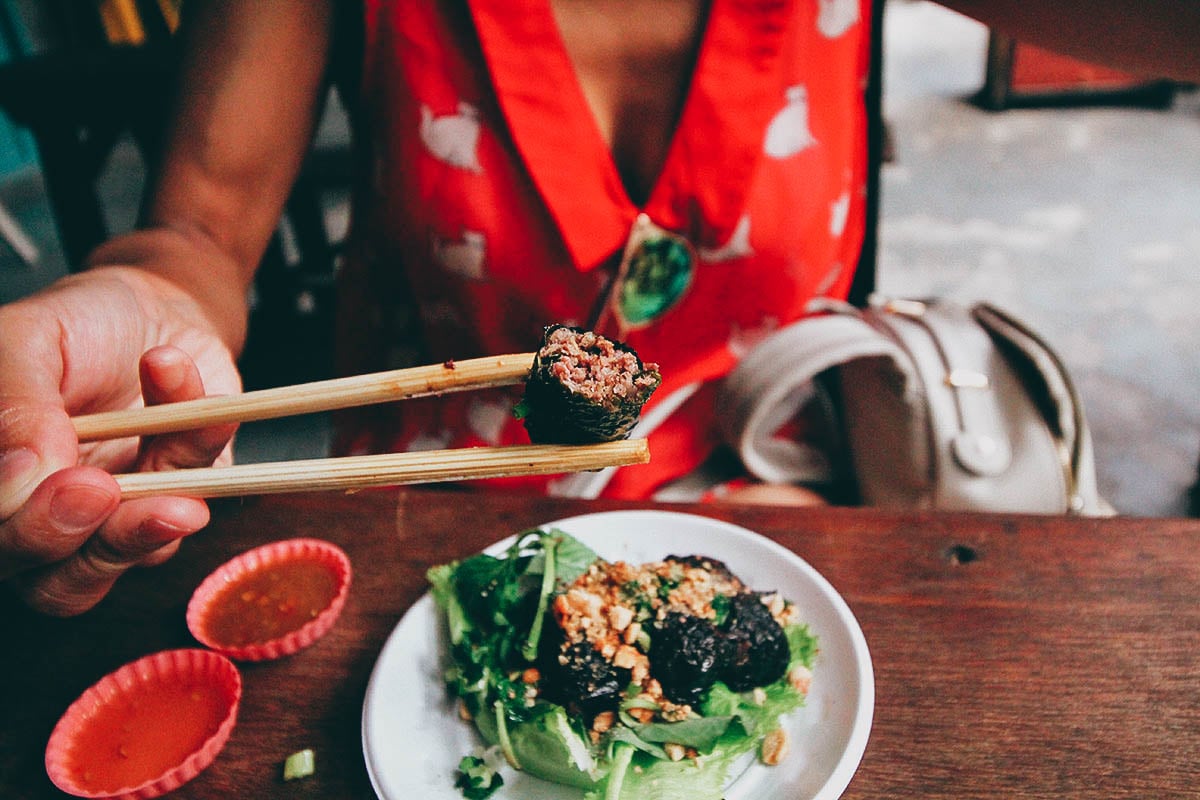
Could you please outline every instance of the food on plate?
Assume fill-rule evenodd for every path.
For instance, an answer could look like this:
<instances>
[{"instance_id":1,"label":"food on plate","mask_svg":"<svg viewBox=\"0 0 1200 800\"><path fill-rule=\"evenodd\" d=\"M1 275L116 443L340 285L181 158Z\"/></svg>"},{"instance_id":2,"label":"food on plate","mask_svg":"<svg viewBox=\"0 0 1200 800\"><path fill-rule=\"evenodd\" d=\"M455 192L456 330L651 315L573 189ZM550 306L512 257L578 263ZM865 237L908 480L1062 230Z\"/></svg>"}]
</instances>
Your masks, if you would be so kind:
<instances>
[{"instance_id":1,"label":"food on plate","mask_svg":"<svg viewBox=\"0 0 1200 800\"><path fill-rule=\"evenodd\" d=\"M310 747L290 754L284 762L282 777L284 781L290 781L305 778L315 774L315 753Z\"/></svg>"},{"instance_id":2,"label":"food on plate","mask_svg":"<svg viewBox=\"0 0 1200 800\"><path fill-rule=\"evenodd\" d=\"M563 325L553 325L546 328L526 383L524 397L514 412L522 419L532 441L543 444L584 444L619 440L627 437L638 419L643 406L661 382L658 366L652 363L644 364L633 349L591 331Z\"/></svg>"},{"instance_id":3,"label":"food on plate","mask_svg":"<svg viewBox=\"0 0 1200 800\"><path fill-rule=\"evenodd\" d=\"M817 645L794 605L778 594L751 589L721 561L699 555L673 556L643 564L607 561L562 530L524 532L499 556L483 554L430 569L432 595L445 616L449 640L447 686L465 720L472 720L489 749L465 756L456 781L468 798L485 797L503 783L495 753L509 766L546 780L581 788L589 798L679 798L716 800L750 753L766 764L780 763L789 744L780 717L804 704Z\"/></svg>"}]
</instances>

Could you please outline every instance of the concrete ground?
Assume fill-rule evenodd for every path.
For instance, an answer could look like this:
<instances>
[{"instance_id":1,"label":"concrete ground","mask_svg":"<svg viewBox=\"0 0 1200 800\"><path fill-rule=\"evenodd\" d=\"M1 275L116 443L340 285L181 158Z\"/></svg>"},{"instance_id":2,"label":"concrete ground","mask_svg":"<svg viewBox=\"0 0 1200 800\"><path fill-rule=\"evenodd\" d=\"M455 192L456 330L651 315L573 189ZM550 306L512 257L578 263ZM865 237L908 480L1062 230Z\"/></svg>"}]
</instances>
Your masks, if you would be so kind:
<instances>
[{"instance_id":1,"label":"concrete ground","mask_svg":"<svg viewBox=\"0 0 1200 800\"><path fill-rule=\"evenodd\" d=\"M885 31L885 111L896 145L896 161L882 172L880 288L885 293L947 295L966 300L986 299L1019 315L1055 345L1075 377L1093 428L1102 493L1123 513L1159 516L1188 513L1200 449L1200 157L1200 93L1182 92L1168 111L1133 108L1045 108L988 112L968 100L983 85L987 32L981 25L927 2L894 2L888 7Z\"/></svg>"},{"instance_id":2,"label":"concrete ground","mask_svg":"<svg viewBox=\"0 0 1200 800\"><path fill-rule=\"evenodd\" d=\"M1121 513L1152 516L1188 515L1200 448L1200 232L1200 93L1183 92L1170 110L1106 107L983 111L968 100L984 83L986 29L928 2L895 0L888 7L885 31L885 110L895 142L896 158L882 175L879 287L885 293L989 300L1025 319L1055 345L1073 373L1092 424L1102 493ZM22 296L64 273L63 259L36 172L0 186L0 200L40 251L38 263L28 266L0 245L0 302ZM320 416L247 426L238 439L238 458L244 462L322 456L328 443L327 427ZM114 155L101 190L115 231L132 225L141 185L140 165L128 147Z\"/></svg>"}]
</instances>

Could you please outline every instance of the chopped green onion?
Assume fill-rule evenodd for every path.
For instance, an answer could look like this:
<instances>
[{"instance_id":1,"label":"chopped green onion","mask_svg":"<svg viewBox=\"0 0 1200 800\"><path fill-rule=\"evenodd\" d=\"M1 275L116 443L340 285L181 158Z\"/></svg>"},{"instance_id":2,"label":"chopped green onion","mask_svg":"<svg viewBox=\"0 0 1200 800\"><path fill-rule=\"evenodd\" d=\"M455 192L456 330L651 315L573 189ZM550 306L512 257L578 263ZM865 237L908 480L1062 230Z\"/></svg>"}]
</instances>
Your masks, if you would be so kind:
<instances>
[{"instance_id":1,"label":"chopped green onion","mask_svg":"<svg viewBox=\"0 0 1200 800\"><path fill-rule=\"evenodd\" d=\"M504 784L502 776L489 766L484 759L473 756L464 756L460 761L456 773L456 787L460 788L465 798L469 800L483 800Z\"/></svg>"},{"instance_id":2,"label":"chopped green onion","mask_svg":"<svg viewBox=\"0 0 1200 800\"><path fill-rule=\"evenodd\" d=\"M287 781L304 778L312 775L315 771L314 751L310 749L305 749L289 755L283 765L283 779Z\"/></svg>"},{"instance_id":3,"label":"chopped green onion","mask_svg":"<svg viewBox=\"0 0 1200 800\"><path fill-rule=\"evenodd\" d=\"M529 634L522 649L522 654L526 661L533 662L537 656L539 641L543 625L544 616L550 596L554 589L556 576L556 553L558 538L551 536L546 536L541 539L544 556L544 562L541 589L533 623L530 628Z\"/></svg>"},{"instance_id":4,"label":"chopped green onion","mask_svg":"<svg viewBox=\"0 0 1200 800\"><path fill-rule=\"evenodd\" d=\"M625 742L618 742L613 745L612 758L612 765L609 775L605 793L605 800L617 800L620 796L623 783L627 772L631 764L635 748Z\"/></svg>"},{"instance_id":5,"label":"chopped green onion","mask_svg":"<svg viewBox=\"0 0 1200 800\"><path fill-rule=\"evenodd\" d=\"M522 767L515 754L508 733L506 715L504 704L501 700L496 700L493 705L499 742L503 753L509 764L515 769L520 770Z\"/></svg>"}]
</instances>

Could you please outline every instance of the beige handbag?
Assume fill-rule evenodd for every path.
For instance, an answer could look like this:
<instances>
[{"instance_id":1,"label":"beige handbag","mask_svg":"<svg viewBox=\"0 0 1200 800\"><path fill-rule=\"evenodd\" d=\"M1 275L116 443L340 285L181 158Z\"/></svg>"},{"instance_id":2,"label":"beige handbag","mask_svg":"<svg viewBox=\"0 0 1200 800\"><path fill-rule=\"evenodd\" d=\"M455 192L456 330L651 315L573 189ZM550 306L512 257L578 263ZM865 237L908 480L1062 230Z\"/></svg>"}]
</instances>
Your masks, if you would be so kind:
<instances>
[{"instance_id":1,"label":"beige handbag","mask_svg":"<svg viewBox=\"0 0 1200 800\"><path fill-rule=\"evenodd\" d=\"M718 402L726 437L750 472L766 482L830 484L847 472L860 503L882 507L1098 515L1113 513L1097 492L1092 444L1081 403L1059 358L1039 336L1008 314L988 304L965 306L943 300L874 299L865 310L838 303L822 304L819 313L779 330L751 351L724 382ZM775 435L781 426L822 389L833 398L830 422L840 446L822 449Z\"/></svg>"}]
</instances>

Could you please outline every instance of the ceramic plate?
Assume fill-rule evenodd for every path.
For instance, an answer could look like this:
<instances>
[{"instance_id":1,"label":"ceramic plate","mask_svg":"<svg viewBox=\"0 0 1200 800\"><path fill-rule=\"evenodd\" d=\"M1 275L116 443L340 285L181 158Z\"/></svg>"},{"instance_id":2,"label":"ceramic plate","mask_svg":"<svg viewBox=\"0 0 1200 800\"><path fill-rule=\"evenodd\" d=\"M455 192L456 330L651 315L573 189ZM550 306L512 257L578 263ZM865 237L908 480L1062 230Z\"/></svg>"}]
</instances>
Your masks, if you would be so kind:
<instances>
[{"instance_id":1,"label":"ceramic plate","mask_svg":"<svg viewBox=\"0 0 1200 800\"><path fill-rule=\"evenodd\" d=\"M873 670L864 636L848 606L826 579L792 552L752 531L711 518L665 511L619 511L583 515L545 524L543 528L557 527L580 539L607 560L652 561L673 554L700 554L725 561L733 572L755 590L776 590L794 602L820 643L807 705L783 719L792 739L790 753L780 766L750 765L726 791L727 800L833 800L841 795L857 768L867 742L874 706ZM460 757L475 752L481 743L472 725L460 719L444 688L445 633L430 595L423 596L403 617L381 650L366 691L362 726L365 761L375 790L381 800L462 800L452 782ZM492 797L498 800L576 800L583 793L506 769L504 786ZM490 547L488 552L501 552L511 540Z\"/></svg>"}]
</instances>

